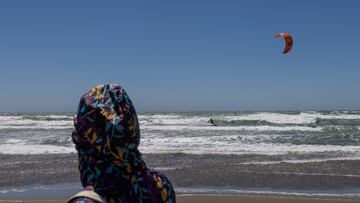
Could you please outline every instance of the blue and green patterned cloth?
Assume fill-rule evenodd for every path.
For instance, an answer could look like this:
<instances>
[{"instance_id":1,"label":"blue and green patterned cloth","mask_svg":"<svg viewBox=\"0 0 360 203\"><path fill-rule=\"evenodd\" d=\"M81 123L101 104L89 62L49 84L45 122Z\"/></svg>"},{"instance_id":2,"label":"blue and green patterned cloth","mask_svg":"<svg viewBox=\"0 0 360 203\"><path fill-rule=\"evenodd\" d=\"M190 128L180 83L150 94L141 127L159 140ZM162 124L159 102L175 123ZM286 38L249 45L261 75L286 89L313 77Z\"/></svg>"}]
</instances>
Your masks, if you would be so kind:
<instances>
[{"instance_id":1,"label":"blue and green patterned cloth","mask_svg":"<svg viewBox=\"0 0 360 203\"><path fill-rule=\"evenodd\" d=\"M77 114L74 120L74 130L72 134L72 138L78 152L80 176L83 187L91 187L109 203L175 203L175 192L170 182L162 173L148 169L138 149L140 141L140 132L138 118L133 104L124 89L117 85L107 84L97 86L82 96L79 105ZM75 202L85 202L89 200L79 198L72 201Z\"/></svg>"}]
</instances>

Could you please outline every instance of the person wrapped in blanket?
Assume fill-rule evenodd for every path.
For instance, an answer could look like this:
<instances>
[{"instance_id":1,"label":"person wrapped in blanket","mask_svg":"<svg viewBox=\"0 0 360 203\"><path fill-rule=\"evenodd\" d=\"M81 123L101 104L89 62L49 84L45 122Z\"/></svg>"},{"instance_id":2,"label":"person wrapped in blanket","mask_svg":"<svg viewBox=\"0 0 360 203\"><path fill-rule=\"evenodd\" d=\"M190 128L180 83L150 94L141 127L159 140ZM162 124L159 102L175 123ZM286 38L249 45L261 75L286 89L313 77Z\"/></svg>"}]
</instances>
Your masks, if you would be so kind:
<instances>
[{"instance_id":1,"label":"person wrapped in blanket","mask_svg":"<svg viewBox=\"0 0 360 203\"><path fill-rule=\"evenodd\" d=\"M140 141L140 132L138 118L133 104L125 91L121 86L110 84L106 84L95 87L81 97L77 114L74 120L74 130L72 134L72 138L78 152L79 168L82 184L85 190L73 197L67 202L74 203L96 203L100 202L117 203L175 203L176 199L173 187L169 180L162 173L148 169L138 149ZM99 198L92 198L92 195L87 195L88 190Z\"/></svg>"}]
</instances>

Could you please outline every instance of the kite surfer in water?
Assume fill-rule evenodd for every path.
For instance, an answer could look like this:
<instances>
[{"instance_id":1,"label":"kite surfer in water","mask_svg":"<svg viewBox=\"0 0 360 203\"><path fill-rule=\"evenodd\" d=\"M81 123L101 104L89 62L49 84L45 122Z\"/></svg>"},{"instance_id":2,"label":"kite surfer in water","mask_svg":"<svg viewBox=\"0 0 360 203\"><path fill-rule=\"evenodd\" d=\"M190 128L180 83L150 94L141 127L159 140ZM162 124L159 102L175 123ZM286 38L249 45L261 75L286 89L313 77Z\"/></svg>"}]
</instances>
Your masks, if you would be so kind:
<instances>
[{"instance_id":1,"label":"kite surfer in water","mask_svg":"<svg viewBox=\"0 0 360 203\"><path fill-rule=\"evenodd\" d=\"M216 126L216 125L213 119L211 117L210 120L208 122L214 126Z\"/></svg>"}]
</instances>

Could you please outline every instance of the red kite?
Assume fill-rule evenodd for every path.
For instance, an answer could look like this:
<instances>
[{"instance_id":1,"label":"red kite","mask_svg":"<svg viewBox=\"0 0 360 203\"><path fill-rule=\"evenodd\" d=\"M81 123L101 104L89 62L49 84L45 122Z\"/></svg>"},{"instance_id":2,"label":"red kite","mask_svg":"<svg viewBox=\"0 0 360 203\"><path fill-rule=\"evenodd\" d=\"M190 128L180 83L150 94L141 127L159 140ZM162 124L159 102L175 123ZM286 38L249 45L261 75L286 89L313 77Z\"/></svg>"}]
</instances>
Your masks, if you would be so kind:
<instances>
[{"instance_id":1,"label":"red kite","mask_svg":"<svg viewBox=\"0 0 360 203\"><path fill-rule=\"evenodd\" d=\"M283 51L283 55L284 54L288 53L291 49L293 45L293 40L292 36L287 33L277 33L273 36L276 37L274 38L282 36L284 38L286 45Z\"/></svg>"}]
</instances>

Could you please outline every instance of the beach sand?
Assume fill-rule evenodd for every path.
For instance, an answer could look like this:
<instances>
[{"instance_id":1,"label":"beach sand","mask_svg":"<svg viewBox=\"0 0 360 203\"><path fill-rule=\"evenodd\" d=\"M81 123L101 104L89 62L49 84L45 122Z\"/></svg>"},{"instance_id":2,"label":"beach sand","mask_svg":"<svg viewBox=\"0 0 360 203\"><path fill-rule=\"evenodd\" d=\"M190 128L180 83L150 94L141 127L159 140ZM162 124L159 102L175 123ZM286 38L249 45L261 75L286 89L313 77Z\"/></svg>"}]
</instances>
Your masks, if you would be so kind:
<instances>
[{"instance_id":1,"label":"beach sand","mask_svg":"<svg viewBox=\"0 0 360 203\"><path fill-rule=\"evenodd\" d=\"M349 188L360 188L360 161L356 160L341 160L321 162L295 163L276 162L279 160L272 160L275 164L255 164L256 161L271 160L271 156L231 155L198 155L176 154L145 154L144 158L149 167L160 171L167 175L177 188L187 188L192 187L205 188L209 187L222 188L227 187L231 189L238 188L264 188L300 190L321 190L334 189L339 190ZM76 154L38 155L0 155L0 188L3 187L7 188L28 185L56 184L70 182L79 182L78 162ZM253 162L248 165L247 162Z\"/></svg>"},{"instance_id":2,"label":"beach sand","mask_svg":"<svg viewBox=\"0 0 360 203\"><path fill-rule=\"evenodd\" d=\"M273 160L275 164L246 164L250 161L257 161L268 160L272 157L241 155L197 155L175 154L144 154L146 162L151 163L150 167L164 172L174 184L177 191L177 203L184 203L224 203L241 202L248 203L343 203L360 202L360 196L350 197L346 196L347 193L354 194L357 190L346 191L347 187L356 189L360 187L360 176L359 171L360 161L347 160L301 163L286 163ZM31 184L35 185L67 183L79 183L79 174L77 168L77 154L59 154L57 155L0 155L0 188L4 189L25 187ZM72 187L71 191L66 193L60 190L51 196L48 190L32 194L12 195L0 194L0 203L5 202L65 202L67 198L81 190ZM306 191L315 194L330 190L330 195L334 193L341 196L319 196L313 195L309 196L273 194L265 195L269 187L275 191ZM220 190L225 189L236 189L257 188L265 191L265 194L254 194L249 193L234 195ZM196 191L197 188L208 188L212 191ZM46 194L50 197L42 197L37 195ZM180 188L187 188L185 192Z\"/></svg>"},{"instance_id":3,"label":"beach sand","mask_svg":"<svg viewBox=\"0 0 360 203\"><path fill-rule=\"evenodd\" d=\"M360 198L347 198L325 197L315 197L293 196L271 196L249 195L215 195L208 194L204 195L177 195L177 203L351 203L360 202ZM66 200L66 198L56 198L48 199L44 198L20 199L15 198L13 199L0 199L0 203L13 203L17 202L32 203L47 203L45 202L54 203L64 203Z\"/></svg>"}]
</instances>

